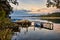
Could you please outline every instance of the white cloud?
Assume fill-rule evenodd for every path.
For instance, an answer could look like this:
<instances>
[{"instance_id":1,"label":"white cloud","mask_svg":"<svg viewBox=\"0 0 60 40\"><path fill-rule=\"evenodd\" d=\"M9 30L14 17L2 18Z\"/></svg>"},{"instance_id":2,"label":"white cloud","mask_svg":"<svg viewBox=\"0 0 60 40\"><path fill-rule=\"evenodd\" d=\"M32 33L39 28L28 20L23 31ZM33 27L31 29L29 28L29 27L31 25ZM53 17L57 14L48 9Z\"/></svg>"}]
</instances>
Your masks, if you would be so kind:
<instances>
[{"instance_id":1,"label":"white cloud","mask_svg":"<svg viewBox=\"0 0 60 40\"><path fill-rule=\"evenodd\" d=\"M42 1L42 0L35 0L35 1L34 0L18 0L19 1L19 5L18 6L11 3L10 4L13 7L13 10L22 10L22 9L30 10L33 11L31 13L52 13L53 12L59 11L58 9L52 7L51 8L47 8L45 4L46 4L46 1L44 2L44 0ZM35 2L36 4L33 3L33 4L28 3L30 1L30 2ZM40 1L43 5L40 4L38 3ZM44 5L43 2L45 3ZM26 3L26 1L28 2ZM40 11L39 11L40 10Z\"/></svg>"}]
</instances>

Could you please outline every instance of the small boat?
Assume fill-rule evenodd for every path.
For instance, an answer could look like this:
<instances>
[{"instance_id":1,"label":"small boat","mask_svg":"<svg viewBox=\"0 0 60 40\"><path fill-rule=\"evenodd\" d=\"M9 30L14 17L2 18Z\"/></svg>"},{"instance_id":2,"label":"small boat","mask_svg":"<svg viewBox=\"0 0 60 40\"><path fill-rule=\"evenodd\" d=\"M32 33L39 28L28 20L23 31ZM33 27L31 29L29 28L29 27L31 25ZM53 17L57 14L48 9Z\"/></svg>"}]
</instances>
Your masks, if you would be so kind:
<instances>
[{"instance_id":1,"label":"small boat","mask_svg":"<svg viewBox=\"0 0 60 40\"><path fill-rule=\"evenodd\" d=\"M39 22L37 22L33 25L36 27L41 27L42 29L43 25L43 24Z\"/></svg>"}]
</instances>

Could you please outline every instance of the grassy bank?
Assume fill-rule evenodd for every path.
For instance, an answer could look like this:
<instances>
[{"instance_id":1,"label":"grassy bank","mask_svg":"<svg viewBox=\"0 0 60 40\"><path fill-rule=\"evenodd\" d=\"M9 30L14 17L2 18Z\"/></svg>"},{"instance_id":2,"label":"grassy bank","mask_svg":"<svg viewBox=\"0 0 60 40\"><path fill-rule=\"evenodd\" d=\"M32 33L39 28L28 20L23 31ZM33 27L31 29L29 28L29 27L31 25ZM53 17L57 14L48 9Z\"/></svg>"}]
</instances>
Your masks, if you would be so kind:
<instances>
[{"instance_id":1,"label":"grassy bank","mask_svg":"<svg viewBox=\"0 0 60 40\"><path fill-rule=\"evenodd\" d=\"M14 26L15 24L11 22L11 19L9 19L9 14L12 12L12 9L13 9L7 0L4 0L4 1L0 0L0 40L11 40L11 37L13 32L11 29L14 29L15 28L16 29L16 26ZM12 2L12 1L9 1ZM15 1L14 2L15 2ZM15 3L16 4L16 3Z\"/></svg>"},{"instance_id":2,"label":"grassy bank","mask_svg":"<svg viewBox=\"0 0 60 40\"><path fill-rule=\"evenodd\" d=\"M43 19L46 20L56 23L60 23L60 19Z\"/></svg>"},{"instance_id":3,"label":"grassy bank","mask_svg":"<svg viewBox=\"0 0 60 40\"><path fill-rule=\"evenodd\" d=\"M57 13L54 13L46 15L41 15L41 17L60 17L60 12L55 12Z\"/></svg>"},{"instance_id":4,"label":"grassy bank","mask_svg":"<svg viewBox=\"0 0 60 40\"><path fill-rule=\"evenodd\" d=\"M55 23L60 23L60 12L55 12L57 13L54 13L46 15L42 15L39 17L43 20L46 20L51 21Z\"/></svg>"},{"instance_id":5,"label":"grassy bank","mask_svg":"<svg viewBox=\"0 0 60 40\"><path fill-rule=\"evenodd\" d=\"M11 40L12 33L11 29L2 29L4 30L0 30L0 40Z\"/></svg>"},{"instance_id":6,"label":"grassy bank","mask_svg":"<svg viewBox=\"0 0 60 40\"><path fill-rule=\"evenodd\" d=\"M47 20L51 19L55 20L53 19L60 19L60 17L40 17L40 19L47 19Z\"/></svg>"}]
</instances>

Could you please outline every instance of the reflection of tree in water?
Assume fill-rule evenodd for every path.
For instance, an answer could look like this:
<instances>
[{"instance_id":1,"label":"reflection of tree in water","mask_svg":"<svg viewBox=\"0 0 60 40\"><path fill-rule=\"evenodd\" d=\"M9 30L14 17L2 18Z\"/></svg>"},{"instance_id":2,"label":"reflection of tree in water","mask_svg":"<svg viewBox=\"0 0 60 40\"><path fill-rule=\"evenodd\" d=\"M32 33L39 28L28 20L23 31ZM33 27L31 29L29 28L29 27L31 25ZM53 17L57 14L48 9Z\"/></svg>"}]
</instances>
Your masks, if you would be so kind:
<instances>
[{"instance_id":1,"label":"reflection of tree in water","mask_svg":"<svg viewBox=\"0 0 60 40\"><path fill-rule=\"evenodd\" d=\"M28 27L26 27L26 31L24 33L25 35L28 31Z\"/></svg>"},{"instance_id":2,"label":"reflection of tree in water","mask_svg":"<svg viewBox=\"0 0 60 40\"><path fill-rule=\"evenodd\" d=\"M21 27L20 30L19 34L20 33L22 32L21 29L25 29L24 32L25 36L27 33L28 31L29 33L29 27ZM36 27L34 25L32 30L35 31L36 31ZM40 30L41 30L40 26L39 29Z\"/></svg>"},{"instance_id":3,"label":"reflection of tree in water","mask_svg":"<svg viewBox=\"0 0 60 40\"><path fill-rule=\"evenodd\" d=\"M22 29L26 29L24 32L25 35L28 31L28 28L30 27L19 27L19 31L20 29L19 33L23 32L20 30Z\"/></svg>"},{"instance_id":4,"label":"reflection of tree in water","mask_svg":"<svg viewBox=\"0 0 60 40\"><path fill-rule=\"evenodd\" d=\"M33 27L34 32L36 30L36 28L39 28L41 30L41 28L44 28L45 29L53 30L53 23L50 23L48 22L46 23L46 22L31 22L27 20L20 20L20 21L17 21L17 24L20 25L20 27L25 28L27 30L24 33L26 34L28 32L29 27ZM47 26L43 25L46 24ZM32 25L33 23L34 25ZM29 25L27 26L27 25ZM37 26L36 26L37 25ZM21 29L20 29L21 30ZM20 32L21 32L21 31Z\"/></svg>"},{"instance_id":5,"label":"reflection of tree in water","mask_svg":"<svg viewBox=\"0 0 60 40\"><path fill-rule=\"evenodd\" d=\"M16 37L14 38L14 40L17 40L17 37L21 32L23 35L27 35L28 32L31 32L29 30L32 30L28 28L32 28L33 31L36 31L36 28L38 29L41 30L41 27L30 26L30 27L19 27L19 29L20 31L18 33L17 32L15 34ZM44 29L48 29L48 28L45 27L42 27L42 28L44 28ZM53 24L50 24L51 27L53 27ZM48 22L47 24L49 24ZM22 30L24 30L22 31ZM53 28L52 28L53 29ZM49 29L50 30L50 29ZM23 33L22 33L23 32ZM19 33L19 34L18 33Z\"/></svg>"}]
</instances>

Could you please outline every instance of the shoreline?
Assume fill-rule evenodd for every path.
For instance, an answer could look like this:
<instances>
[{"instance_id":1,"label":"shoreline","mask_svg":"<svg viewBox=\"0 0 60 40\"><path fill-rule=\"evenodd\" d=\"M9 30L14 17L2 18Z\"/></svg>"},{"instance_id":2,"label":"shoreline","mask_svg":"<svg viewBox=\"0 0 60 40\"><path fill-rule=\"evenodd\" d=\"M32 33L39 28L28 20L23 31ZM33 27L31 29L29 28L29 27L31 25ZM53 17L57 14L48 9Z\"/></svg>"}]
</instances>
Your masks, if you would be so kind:
<instances>
[{"instance_id":1,"label":"shoreline","mask_svg":"<svg viewBox=\"0 0 60 40\"><path fill-rule=\"evenodd\" d=\"M39 17L42 19L60 19L60 17Z\"/></svg>"}]
</instances>

